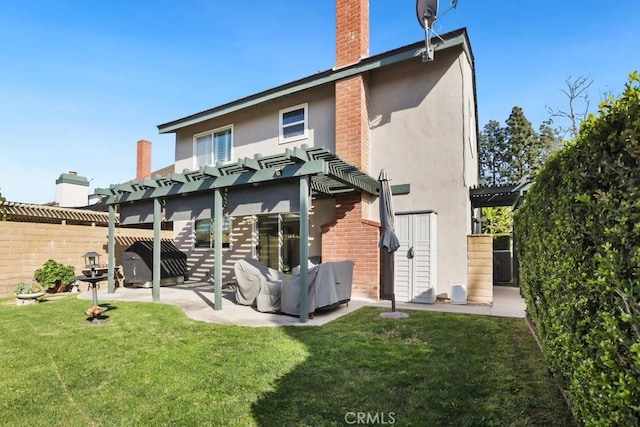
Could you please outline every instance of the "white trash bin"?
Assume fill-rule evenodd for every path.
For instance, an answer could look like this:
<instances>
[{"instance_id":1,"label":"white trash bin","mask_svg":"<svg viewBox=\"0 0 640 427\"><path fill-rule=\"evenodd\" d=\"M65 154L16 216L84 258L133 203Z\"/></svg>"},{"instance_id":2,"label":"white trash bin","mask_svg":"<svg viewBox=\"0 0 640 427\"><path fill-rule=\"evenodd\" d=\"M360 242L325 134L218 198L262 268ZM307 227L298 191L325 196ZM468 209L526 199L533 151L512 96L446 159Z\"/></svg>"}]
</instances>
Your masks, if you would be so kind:
<instances>
[{"instance_id":1,"label":"white trash bin","mask_svg":"<svg viewBox=\"0 0 640 427\"><path fill-rule=\"evenodd\" d=\"M467 304L467 296L466 285L462 284L452 284L451 289L451 304Z\"/></svg>"}]
</instances>

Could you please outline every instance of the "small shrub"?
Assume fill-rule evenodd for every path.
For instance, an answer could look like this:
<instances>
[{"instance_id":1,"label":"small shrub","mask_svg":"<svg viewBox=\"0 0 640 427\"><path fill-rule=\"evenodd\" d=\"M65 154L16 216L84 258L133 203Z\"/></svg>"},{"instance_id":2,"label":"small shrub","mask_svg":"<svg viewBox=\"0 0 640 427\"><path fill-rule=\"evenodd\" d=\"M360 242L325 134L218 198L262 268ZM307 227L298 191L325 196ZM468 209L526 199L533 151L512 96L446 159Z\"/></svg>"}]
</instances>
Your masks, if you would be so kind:
<instances>
[{"instance_id":1,"label":"small shrub","mask_svg":"<svg viewBox=\"0 0 640 427\"><path fill-rule=\"evenodd\" d=\"M67 285L71 283L75 280L75 270L73 266L69 265L64 265L50 258L40 269L36 270L34 277L37 282L45 289L49 289L61 285Z\"/></svg>"},{"instance_id":2,"label":"small shrub","mask_svg":"<svg viewBox=\"0 0 640 427\"><path fill-rule=\"evenodd\" d=\"M43 291L43 287L38 284L33 284L25 282L21 282L23 283L18 283L14 288L14 295L31 294L38 293Z\"/></svg>"}]
</instances>

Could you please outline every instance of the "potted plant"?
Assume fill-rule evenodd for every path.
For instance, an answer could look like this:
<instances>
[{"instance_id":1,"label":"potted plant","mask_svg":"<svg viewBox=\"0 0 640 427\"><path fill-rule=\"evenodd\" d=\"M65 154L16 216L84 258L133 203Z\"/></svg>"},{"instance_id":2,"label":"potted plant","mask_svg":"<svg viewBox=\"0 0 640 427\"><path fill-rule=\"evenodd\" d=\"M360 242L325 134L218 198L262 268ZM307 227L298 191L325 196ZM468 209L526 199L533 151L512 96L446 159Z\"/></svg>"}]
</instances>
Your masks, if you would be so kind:
<instances>
[{"instance_id":1,"label":"potted plant","mask_svg":"<svg viewBox=\"0 0 640 427\"><path fill-rule=\"evenodd\" d=\"M17 284L14 288L14 293L16 297L16 305L20 305L35 304L39 302L38 298L44 295L45 293L44 289L38 284L33 284L25 282L22 282Z\"/></svg>"},{"instance_id":2,"label":"potted plant","mask_svg":"<svg viewBox=\"0 0 640 427\"><path fill-rule=\"evenodd\" d=\"M70 265L64 265L52 259L48 259L42 267L37 270L34 275L35 280L46 290L52 289L55 292L60 292L66 290L66 287L75 280L75 268Z\"/></svg>"}]
</instances>

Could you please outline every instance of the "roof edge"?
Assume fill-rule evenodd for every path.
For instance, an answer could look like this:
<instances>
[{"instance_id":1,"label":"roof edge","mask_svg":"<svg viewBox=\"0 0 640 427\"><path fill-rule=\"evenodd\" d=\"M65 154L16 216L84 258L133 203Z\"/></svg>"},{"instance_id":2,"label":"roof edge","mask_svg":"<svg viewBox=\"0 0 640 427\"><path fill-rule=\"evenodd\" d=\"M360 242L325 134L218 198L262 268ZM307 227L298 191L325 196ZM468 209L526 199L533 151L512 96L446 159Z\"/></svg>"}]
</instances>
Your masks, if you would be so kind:
<instances>
[{"instance_id":1,"label":"roof edge","mask_svg":"<svg viewBox=\"0 0 640 427\"><path fill-rule=\"evenodd\" d=\"M308 76L237 100L172 121L157 126L159 134L174 133L183 128L234 112L252 106L287 95L362 73L407 60L421 55L425 49L424 40L363 59L358 63L338 69L331 69ZM467 55L471 56L470 63L474 62L465 27L444 34L437 38L432 38L432 44L435 50L439 51L462 45Z\"/></svg>"}]
</instances>

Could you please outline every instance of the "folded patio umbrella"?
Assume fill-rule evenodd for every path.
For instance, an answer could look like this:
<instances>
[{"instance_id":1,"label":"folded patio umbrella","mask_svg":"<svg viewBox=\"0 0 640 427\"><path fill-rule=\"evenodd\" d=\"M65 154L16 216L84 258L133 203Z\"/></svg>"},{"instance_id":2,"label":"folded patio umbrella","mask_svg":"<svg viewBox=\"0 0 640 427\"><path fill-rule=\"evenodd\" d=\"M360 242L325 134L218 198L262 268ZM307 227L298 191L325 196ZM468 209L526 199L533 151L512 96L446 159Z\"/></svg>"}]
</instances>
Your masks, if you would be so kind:
<instances>
[{"instance_id":1,"label":"folded patio umbrella","mask_svg":"<svg viewBox=\"0 0 640 427\"><path fill-rule=\"evenodd\" d=\"M392 300L392 311L395 311L394 272L394 253L400 246L394 227L394 211L392 198L388 175L385 169L382 169L378 178L379 184L379 199L381 230L381 234L379 242L379 246L382 250L381 258L383 269L382 286L383 296Z\"/></svg>"}]
</instances>

